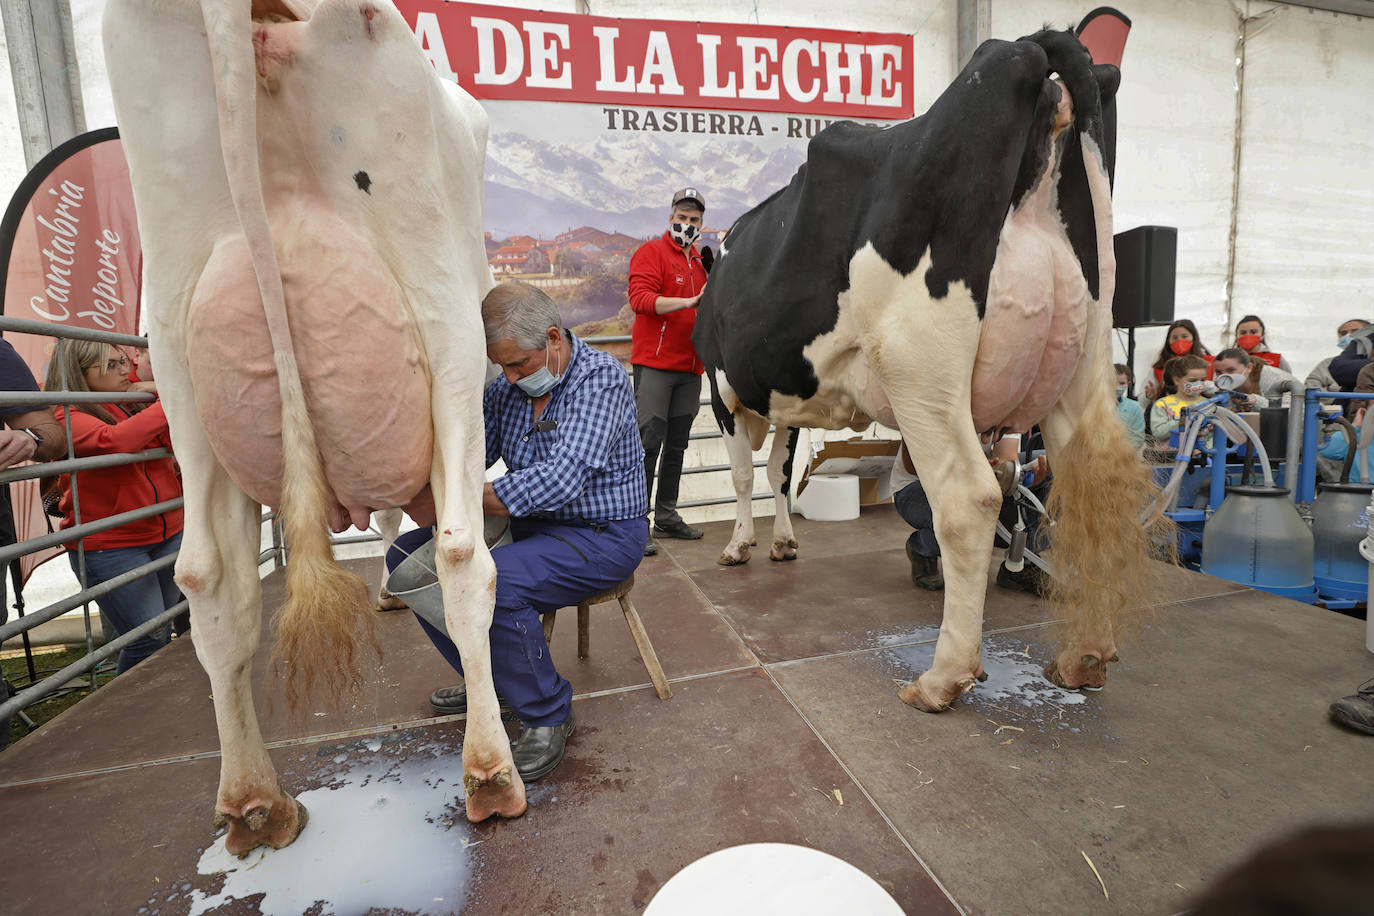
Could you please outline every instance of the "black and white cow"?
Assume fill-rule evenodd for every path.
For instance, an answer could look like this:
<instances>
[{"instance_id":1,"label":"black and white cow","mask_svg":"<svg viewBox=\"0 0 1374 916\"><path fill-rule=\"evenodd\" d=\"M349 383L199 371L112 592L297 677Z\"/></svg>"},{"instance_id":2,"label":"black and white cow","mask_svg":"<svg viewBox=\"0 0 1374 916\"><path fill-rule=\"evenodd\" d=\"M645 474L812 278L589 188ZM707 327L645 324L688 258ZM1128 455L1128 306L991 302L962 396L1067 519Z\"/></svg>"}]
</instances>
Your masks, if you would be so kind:
<instances>
[{"instance_id":1,"label":"black and white cow","mask_svg":"<svg viewBox=\"0 0 1374 916\"><path fill-rule=\"evenodd\" d=\"M979 658L986 575L1001 493L980 446L980 434L1041 424L1056 480L1051 506L1057 576L1053 596L1068 618L1064 650L1045 673L1064 686L1101 686L1115 651L1111 619L1147 570L1149 540L1138 521L1151 486L1115 415L1109 334L1114 277L1110 185L1114 165L1116 66L1097 65L1070 32L1044 31L1014 42L987 41L926 114L882 130L843 121L818 134L791 183L742 217L725 236L699 308L693 342L707 370L715 413L729 447L740 514L721 564L746 563L753 534L751 449L761 448L771 422L777 428L767 472L779 499L771 558L793 559L797 545L783 500L786 460L798 426L863 429L874 421L900 430L932 504L946 582L944 620L933 667L901 691L907 703L937 712L985 676Z\"/></svg>"}]
</instances>

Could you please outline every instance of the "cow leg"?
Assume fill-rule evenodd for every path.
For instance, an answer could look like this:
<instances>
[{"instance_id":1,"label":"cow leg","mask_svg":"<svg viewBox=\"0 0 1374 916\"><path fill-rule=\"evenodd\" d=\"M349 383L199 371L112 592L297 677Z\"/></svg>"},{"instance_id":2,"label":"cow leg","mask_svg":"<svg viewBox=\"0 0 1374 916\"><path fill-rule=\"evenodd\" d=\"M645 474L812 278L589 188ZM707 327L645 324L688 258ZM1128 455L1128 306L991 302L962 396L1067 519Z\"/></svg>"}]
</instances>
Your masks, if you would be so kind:
<instances>
[{"instance_id":1,"label":"cow leg","mask_svg":"<svg viewBox=\"0 0 1374 916\"><path fill-rule=\"evenodd\" d=\"M966 401L952 411L932 396L921 413L896 410L903 437L931 505L936 536L940 545L945 585L943 616L932 667L899 691L902 701L928 712L940 712L985 676L980 661L983 612L989 559L1002 495L972 427Z\"/></svg>"},{"instance_id":2,"label":"cow leg","mask_svg":"<svg viewBox=\"0 0 1374 916\"><path fill-rule=\"evenodd\" d=\"M476 823L494 815L517 817L527 810L524 785L514 766L510 743L501 722L492 676L489 630L492 624L497 571L483 537L481 493L483 488L483 438L465 431L482 429L479 382L470 386L475 393L467 405L450 404L435 413L436 452L432 480L439 520L436 539L436 570L444 596L447 630L460 654L467 691L468 708L463 749L463 763L467 818Z\"/></svg>"},{"instance_id":3,"label":"cow leg","mask_svg":"<svg viewBox=\"0 0 1374 916\"><path fill-rule=\"evenodd\" d=\"M262 597L257 565L261 508L235 486L212 452L196 418L188 396L184 403L168 402L167 406L183 477L185 505L183 542L176 565L176 582L189 600L196 655L209 678L221 749L221 772L215 807L215 826L227 826L226 849L240 857L262 844L279 849L292 843L305 823L306 811L281 787L263 741L254 709L251 682L252 659L260 641ZM175 375L159 365L159 377L167 387Z\"/></svg>"},{"instance_id":4,"label":"cow leg","mask_svg":"<svg viewBox=\"0 0 1374 916\"><path fill-rule=\"evenodd\" d=\"M989 561L1002 495L973 425L971 410L971 379L981 328L974 301L965 289L951 286L943 298L934 299L926 283L929 255L910 274L897 274L870 245L856 254L850 264L851 289L839 297L842 316L849 314L857 326L867 364L882 386L930 504L943 562L944 612L932 667L899 691L902 701L929 712L941 711L985 676L980 664L981 630Z\"/></svg>"},{"instance_id":5,"label":"cow leg","mask_svg":"<svg viewBox=\"0 0 1374 916\"><path fill-rule=\"evenodd\" d=\"M718 565L729 566L746 564L750 558L750 547L756 544L752 506L753 486L754 482L753 449L750 433L751 420L756 418L745 414L742 410L734 414L733 430L721 429L730 462L732 479L737 503L737 519L730 541L717 560Z\"/></svg>"},{"instance_id":6,"label":"cow leg","mask_svg":"<svg viewBox=\"0 0 1374 916\"><path fill-rule=\"evenodd\" d=\"M774 535L769 559L776 561L787 561L796 559L798 544L793 530L788 502L792 464L799 432L797 428L777 425L775 431L767 468L768 479L775 498Z\"/></svg>"},{"instance_id":7,"label":"cow leg","mask_svg":"<svg viewBox=\"0 0 1374 916\"><path fill-rule=\"evenodd\" d=\"M386 611L407 609L407 605L400 599L392 595L386 588L385 555L398 536L404 510L395 507L394 509L380 510L374 513L383 541L382 555L383 559L382 566L383 574L376 601L376 611Z\"/></svg>"}]
</instances>

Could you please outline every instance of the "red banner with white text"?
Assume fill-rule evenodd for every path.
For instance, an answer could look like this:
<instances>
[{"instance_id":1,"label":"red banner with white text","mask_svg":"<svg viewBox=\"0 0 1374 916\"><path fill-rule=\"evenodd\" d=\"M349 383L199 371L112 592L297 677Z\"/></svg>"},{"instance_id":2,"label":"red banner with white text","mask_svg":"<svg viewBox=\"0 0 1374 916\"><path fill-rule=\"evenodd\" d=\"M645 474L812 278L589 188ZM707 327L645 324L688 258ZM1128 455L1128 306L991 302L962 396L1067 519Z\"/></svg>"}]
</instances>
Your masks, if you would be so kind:
<instances>
[{"instance_id":1,"label":"red banner with white text","mask_svg":"<svg viewBox=\"0 0 1374 916\"><path fill-rule=\"evenodd\" d=\"M913 41L909 35L760 25L625 19L430 0L399 0L397 5L442 76L456 80L476 98L775 112L804 112L827 117L892 119L912 116Z\"/></svg>"},{"instance_id":2,"label":"red banner with white text","mask_svg":"<svg viewBox=\"0 0 1374 916\"><path fill-rule=\"evenodd\" d=\"M28 319L61 326L134 334L138 333L142 256L128 168L116 128L107 128L80 135L59 146L35 165L14 195L0 225L0 302L6 317ZM47 526L35 480L10 485L16 531L20 540L46 533ZM56 338L8 331L4 335L25 361L42 386ZM60 548L22 558L24 579L38 564L62 552Z\"/></svg>"},{"instance_id":3,"label":"red banner with white text","mask_svg":"<svg viewBox=\"0 0 1374 916\"><path fill-rule=\"evenodd\" d=\"M698 189L707 203L700 245L714 248L736 218L786 184L806 157L807 143L835 119L855 119L881 125L913 116L914 43L909 35L779 26L596 17L439 0L396 0L399 9L440 76L457 82L482 103L490 121L484 182L486 244L489 263L498 279L517 279L543 288L558 304L567 325L582 337L629 335L634 320L626 292L629 259L641 244L666 232L673 191L686 187ZM628 360L629 344L606 345L606 349Z\"/></svg>"}]
</instances>

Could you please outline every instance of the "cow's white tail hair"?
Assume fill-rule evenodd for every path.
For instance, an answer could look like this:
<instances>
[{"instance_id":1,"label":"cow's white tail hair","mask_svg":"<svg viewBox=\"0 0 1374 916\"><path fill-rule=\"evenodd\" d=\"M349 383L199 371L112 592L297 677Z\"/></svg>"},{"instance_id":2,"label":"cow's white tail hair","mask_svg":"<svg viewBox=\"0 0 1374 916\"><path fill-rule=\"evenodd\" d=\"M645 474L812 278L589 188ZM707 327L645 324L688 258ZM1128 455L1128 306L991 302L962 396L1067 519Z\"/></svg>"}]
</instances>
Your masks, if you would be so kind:
<instances>
[{"instance_id":1,"label":"cow's white tail hair","mask_svg":"<svg viewBox=\"0 0 1374 916\"><path fill-rule=\"evenodd\" d=\"M231 0L201 0L217 94L222 151L232 201L250 252L275 357L282 410L283 477L280 513L289 550L285 600L275 617L277 639L273 657L287 668L287 696L293 705L321 679L331 689L355 690L358 684L357 647L362 637L376 650L367 588L361 579L334 561L326 523L331 500L295 356L287 318L285 297L262 192L256 130L256 69L250 3Z\"/></svg>"}]
</instances>

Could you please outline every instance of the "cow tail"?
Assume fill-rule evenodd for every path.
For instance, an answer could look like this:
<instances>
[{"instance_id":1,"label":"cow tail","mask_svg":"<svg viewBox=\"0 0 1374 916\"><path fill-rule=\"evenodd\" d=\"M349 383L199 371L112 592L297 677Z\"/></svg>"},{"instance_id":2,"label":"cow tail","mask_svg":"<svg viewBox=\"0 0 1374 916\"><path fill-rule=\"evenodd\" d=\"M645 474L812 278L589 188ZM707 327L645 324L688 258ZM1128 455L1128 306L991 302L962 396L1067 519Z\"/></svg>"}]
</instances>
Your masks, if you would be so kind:
<instances>
[{"instance_id":1,"label":"cow tail","mask_svg":"<svg viewBox=\"0 0 1374 916\"><path fill-rule=\"evenodd\" d=\"M1050 597L1052 608L1066 621L1061 635L1065 646L1089 646L1137 631L1164 584L1161 578L1168 566L1155 560L1168 560L1174 544L1174 525L1168 518L1158 515L1145 520L1146 511L1160 491L1118 417L1103 374L1101 396L1090 398L1067 443L1051 458L1054 475L1047 506L1054 527L1041 526L1040 535L1049 539L1049 556L1055 568Z\"/></svg>"},{"instance_id":2,"label":"cow tail","mask_svg":"<svg viewBox=\"0 0 1374 916\"><path fill-rule=\"evenodd\" d=\"M282 383L283 481L280 511L288 553L285 599L273 618L277 637L272 660L287 671L287 696L293 706L302 695L308 695L318 680L331 693L356 691L361 684L357 661L359 643L380 654L375 637L369 590L363 580L335 561L329 536L328 512L332 503L298 373L285 382L286 361L277 353L278 370Z\"/></svg>"},{"instance_id":3,"label":"cow tail","mask_svg":"<svg viewBox=\"0 0 1374 916\"><path fill-rule=\"evenodd\" d=\"M283 479L280 513L290 554L287 568L286 599L274 618L277 640L272 657L287 670L287 696L293 707L321 679L331 691L356 689L359 682L356 648L362 636L376 649L366 587L360 578L339 566L332 556L327 523L331 499L308 410L287 320L284 291L262 193L256 122L256 65L250 4L228 0L200 0L216 87L222 153L232 202L249 249L273 347L281 399Z\"/></svg>"}]
</instances>

